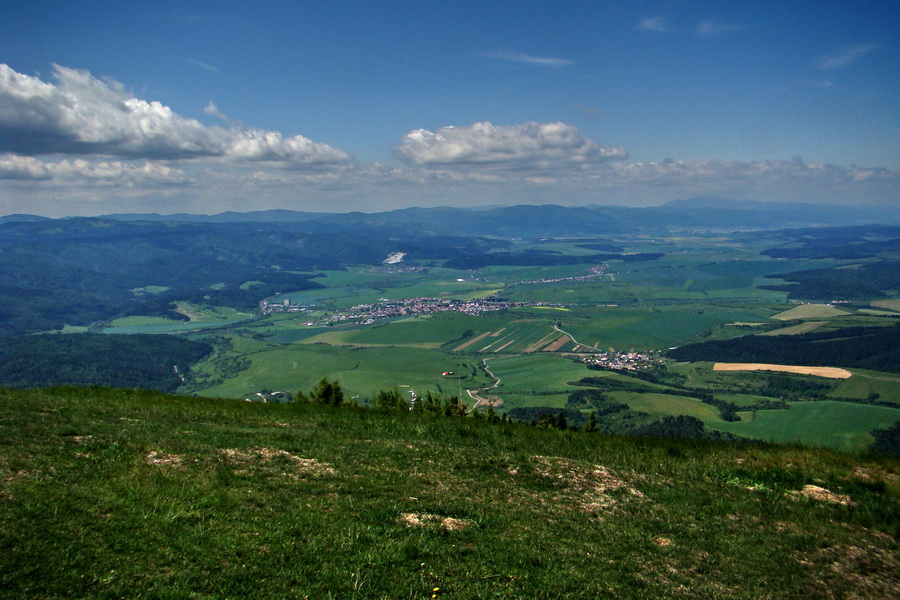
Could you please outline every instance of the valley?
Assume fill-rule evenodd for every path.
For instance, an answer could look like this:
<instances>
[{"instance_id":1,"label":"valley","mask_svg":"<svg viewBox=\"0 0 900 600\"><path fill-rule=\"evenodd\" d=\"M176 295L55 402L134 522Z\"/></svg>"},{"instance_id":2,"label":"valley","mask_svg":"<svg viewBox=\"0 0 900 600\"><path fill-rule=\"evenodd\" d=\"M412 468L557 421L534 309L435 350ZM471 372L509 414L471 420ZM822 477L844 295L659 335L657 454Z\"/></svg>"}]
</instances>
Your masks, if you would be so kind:
<instances>
[{"instance_id":1,"label":"valley","mask_svg":"<svg viewBox=\"0 0 900 600\"><path fill-rule=\"evenodd\" d=\"M873 442L872 430L887 429L900 418L900 355L896 299L900 294L900 229L881 226L832 229L845 245L835 245L823 230L668 229L663 227L591 235L581 209L569 224L555 224L566 234L532 237L508 219L506 237L447 236L429 231L430 220L414 226L383 223L379 233L326 222L233 225L185 224L187 237L179 238L181 225L166 223L167 243L181 238L185 261L196 255L213 266L192 268L188 278L160 264L168 250L153 259L158 227L146 222L138 227L149 235L140 242L133 224L92 220L64 222L65 236L43 224L7 223L9 242L32 227L37 248L70 247L83 257L93 245L114 246L105 229L142 251L120 259L133 265L126 277L121 265L94 267L109 289L102 296L109 318L83 317L56 306L58 327L30 341L62 337L76 354L84 331L123 341L137 335L172 336L210 349L188 365L177 366L178 392L214 398L258 398L272 392L304 393L324 377L339 383L350 398L365 405L380 391L398 389L406 399L431 394L464 399L474 411L490 405L497 413L526 422L561 414L575 427L583 427L593 412L601 430L623 434L677 415L697 419L707 435L802 443L859 452ZM278 242L241 250L226 239L249 228ZM763 363L780 365L776 370L722 371L720 363ZM105 383L89 373L100 367L71 374L59 383ZM862 270L880 275L869 279L864 298L855 284ZM840 369L844 379L821 379L816 369ZM12 373L0 374L6 383L28 381ZM23 320L7 322L7 329L26 328ZM58 293L67 285L57 277Z\"/></svg>"}]
</instances>

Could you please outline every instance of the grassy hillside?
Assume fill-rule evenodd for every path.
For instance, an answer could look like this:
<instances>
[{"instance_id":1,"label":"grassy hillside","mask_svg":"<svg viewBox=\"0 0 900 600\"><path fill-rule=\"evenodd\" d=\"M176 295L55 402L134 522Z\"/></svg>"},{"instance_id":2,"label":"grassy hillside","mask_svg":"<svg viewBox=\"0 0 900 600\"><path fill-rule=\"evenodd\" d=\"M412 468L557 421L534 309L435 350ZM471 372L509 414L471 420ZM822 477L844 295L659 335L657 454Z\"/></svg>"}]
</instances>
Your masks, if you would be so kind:
<instances>
[{"instance_id":1,"label":"grassy hillside","mask_svg":"<svg viewBox=\"0 0 900 600\"><path fill-rule=\"evenodd\" d=\"M227 597L288 598L659 598L883 598L900 596L897 534L900 521L900 464L895 460L794 447L625 438L412 413L386 414L370 410L304 405L268 405L94 388L0 391L0 598L223 598Z\"/></svg>"}]
</instances>

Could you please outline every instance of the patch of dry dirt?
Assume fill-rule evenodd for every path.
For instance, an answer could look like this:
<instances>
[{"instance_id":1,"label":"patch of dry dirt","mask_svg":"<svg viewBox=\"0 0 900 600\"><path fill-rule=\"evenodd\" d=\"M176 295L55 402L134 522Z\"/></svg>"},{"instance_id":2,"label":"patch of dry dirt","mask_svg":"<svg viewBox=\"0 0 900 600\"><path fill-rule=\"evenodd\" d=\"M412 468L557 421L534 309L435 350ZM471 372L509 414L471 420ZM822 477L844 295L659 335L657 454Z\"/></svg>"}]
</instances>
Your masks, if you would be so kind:
<instances>
[{"instance_id":1,"label":"patch of dry dirt","mask_svg":"<svg viewBox=\"0 0 900 600\"><path fill-rule=\"evenodd\" d=\"M284 450L269 448L251 448L246 450L230 449L221 449L220 452L228 462L238 465L248 466L253 463L269 463L278 458L286 458L292 463L296 472L312 475L324 475L337 473L332 465L314 459L298 457Z\"/></svg>"},{"instance_id":2,"label":"patch of dry dirt","mask_svg":"<svg viewBox=\"0 0 900 600\"><path fill-rule=\"evenodd\" d=\"M836 493L821 487L813 485L806 485L802 490L789 492L789 497L799 498L803 497L817 501L826 502L848 506L855 504L849 496Z\"/></svg>"},{"instance_id":3,"label":"patch of dry dirt","mask_svg":"<svg viewBox=\"0 0 900 600\"><path fill-rule=\"evenodd\" d=\"M155 451L148 451L144 457L144 462L149 465L162 466L177 466L181 464L183 459L181 456L173 454L166 454Z\"/></svg>"},{"instance_id":4,"label":"patch of dry dirt","mask_svg":"<svg viewBox=\"0 0 900 600\"><path fill-rule=\"evenodd\" d=\"M541 465L534 470L538 475L556 480L562 484L560 491L553 500L576 506L588 513L596 513L611 509L623 500L632 499L643 500L646 496L610 470L600 465L586 467L564 458L556 457L534 456L534 460ZM624 493L613 496L609 492L620 492Z\"/></svg>"},{"instance_id":5,"label":"patch of dry dirt","mask_svg":"<svg viewBox=\"0 0 900 600\"><path fill-rule=\"evenodd\" d=\"M447 531L460 531L474 524L470 521L425 513L402 513L399 518L400 522L408 527L420 527L441 528Z\"/></svg>"}]
</instances>

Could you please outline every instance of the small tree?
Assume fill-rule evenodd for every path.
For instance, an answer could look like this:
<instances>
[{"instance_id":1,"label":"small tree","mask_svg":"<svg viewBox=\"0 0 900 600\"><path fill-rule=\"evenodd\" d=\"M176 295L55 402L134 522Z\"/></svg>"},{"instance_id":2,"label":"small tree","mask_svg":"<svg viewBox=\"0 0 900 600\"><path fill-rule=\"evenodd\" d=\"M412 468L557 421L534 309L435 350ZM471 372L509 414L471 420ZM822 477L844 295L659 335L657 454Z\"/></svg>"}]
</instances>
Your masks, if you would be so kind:
<instances>
[{"instance_id":1,"label":"small tree","mask_svg":"<svg viewBox=\"0 0 900 600\"><path fill-rule=\"evenodd\" d=\"M395 388L390 390L380 390L373 399L373 408L380 410L401 410L408 409L408 404L398 389Z\"/></svg>"},{"instance_id":2,"label":"small tree","mask_svg":"<svg viewBox=\"0 0 900 600\"><path fill-rule=\"evenodd\" d=\"M466 415L466 405L456 396L451 396L444 401L444 412L445 416L462 417Z\"/></svg>"},{"instance_id":3,"label":"small tree","mask_svg":"<svg viewBox=\"0 0 900 600\"><path fill-rule=\"evenodd\" d=\"M331 382L327 378L323 378L316 385L310 393L312 403L324 404L334 406L341 406L344 402L344 394L340 385L337 381Z\"/></svg>"},{"instance_id":4,"label":"small tree","mask_svg":"<svg viewBox=\"0 0 900 600\"><path fill-rule=\"evenodd\" d=\"M596 415L596 412L592 411L589 416L587 423L585 424L584 431L589 433L598 431L598 427Z\"/></svg>"}]
</instances>

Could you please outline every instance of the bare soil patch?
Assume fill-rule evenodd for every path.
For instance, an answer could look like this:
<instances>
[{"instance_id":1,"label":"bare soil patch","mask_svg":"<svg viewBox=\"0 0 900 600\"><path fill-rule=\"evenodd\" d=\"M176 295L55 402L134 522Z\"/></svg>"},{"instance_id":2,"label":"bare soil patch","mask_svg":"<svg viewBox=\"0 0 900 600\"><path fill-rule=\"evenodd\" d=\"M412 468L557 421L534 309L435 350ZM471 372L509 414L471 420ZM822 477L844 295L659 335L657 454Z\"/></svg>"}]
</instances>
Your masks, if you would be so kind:
<instances>
[{"instance_id":1,"label":"bare soil patch","mask_svg":"<svg viewBox=\"0 0 900 600\"><path fill-rule=\"evenodd\" d=\"M400 515L399 521L408 527L417 527L440 528L449 531L460 531L474 524L470 521L448 517L425 513L404 513Z\"/></svg>"},{"instance_id":2,"label":"bare soil patch","mask_svg":"<svg viewBox=\"0 0 900 600\"><path fill-rule=\"evenodd\" d=\"M562 335L550 344L543 348L543 351L548 352L555 352L570 342L571 338L567 335Z\"/></svg>"},{"instance_id":3,"label":"bare soil patch","mask_svg":"<svg viewBox=\"0 0 900 600\"><path fill-rule=\"evenodd\" d=\"M313 475L321 475L332 474L336 472L332 465L314 459L302 458L291 454L284 450L269 448L252 448L247 450L229 449L221 449L220 452L228 462L238 465L248 466L254 463L269 463L278 458L286 458L293 464L295 472Z\"/></svg>"},{"instance_id":4,"label":"bare soil patch","mask_svg":"<svg viewBox=\"0 0 900 600\"><path fill-rule=\"evenodd\" d=\"M600 465L589 467L580 465L568 459L557 457L534 456L534 460L541 465L534 470L538 475L559 481L563 486L558 495L552 499L556 504L574 506L587 513L595 513L611 510L624 499L645 499L643 494L610 470ZM624 492L624 494L611 495L610 492Z\"/></svg>"},{"instance_id":5,"label":"bare soil patch","mask_svg":"<svg viewBox=\"0 0 900 600\"><path fill-rule=\"evenodd\" d=\"M524 351L524 353L532 353L538 350L544 346L557 332L553 331L544 336L543 338L527 347Z\"/></svg>"},{"instance_id":6,"label":"bare soil patch","mask_svg":"<svg viewBox=\"0 0 900 600\"><path fill-rule=\"evenodd\" d=\"M148 451L144 457L144 462L149 465L174 466L180 465L182 461L182 457L178 455L161 453L156 451Z\"/></svg>"},{"instance_id":7,"label":"bare soil patch","mask_svg":"<svg viewBox=\"0 0 900 600\"><path fill-rule=\"evenodd\" d=\"M821 487L813 485L806 485L802 490L790 492L789 496L797 498L802 497L818 501L825 502L847 506L854 504L849 496L835 493L831 491Z\"/></svg>"},{"instance_id":8,"label":"bare soil patch","mask_svg":"<svg viewBox=\"0 0 900 600\"><path fill-rule=\"evenodd\" d=\"M767 371L784 372L840 379L846 379L853 375L851 372L844 369L833 367L820 367L781 365L758 363L715 363L713 369L716 371L755 371L760 370Z\"/></svg>"}]
</instances>

